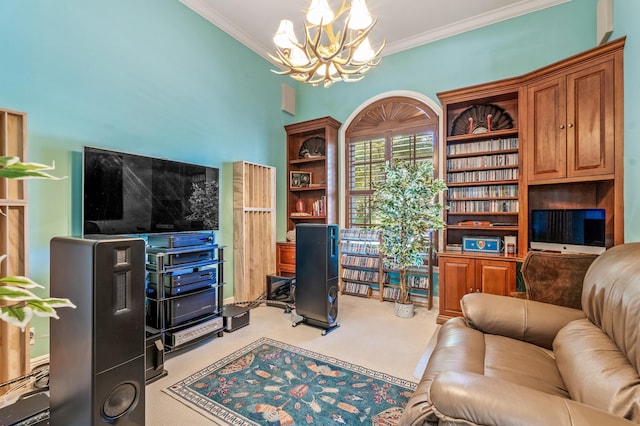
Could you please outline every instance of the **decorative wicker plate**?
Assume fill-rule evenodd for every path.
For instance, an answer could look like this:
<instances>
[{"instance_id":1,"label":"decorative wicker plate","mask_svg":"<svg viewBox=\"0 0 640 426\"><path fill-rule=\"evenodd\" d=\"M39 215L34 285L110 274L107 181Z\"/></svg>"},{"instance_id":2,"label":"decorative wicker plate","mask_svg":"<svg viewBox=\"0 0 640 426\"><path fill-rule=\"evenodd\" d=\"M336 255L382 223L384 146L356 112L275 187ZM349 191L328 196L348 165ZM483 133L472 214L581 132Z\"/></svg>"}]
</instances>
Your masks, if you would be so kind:
<instances>
[{"instance_id":1,"label":"decorative wicker plate","mask_svg":"<svg viewBox=\"0 0 640 426\"><path fill-rule=\"evenodd\" d=\"M469 107L460 113L453 121L450 131L450 136L469 134L476 134L499 130L514 128L512 117L500 106L493 104L481 104Z\"/></svg>"},{"instance_id":2,"label":"decorative wicker plate","mask_svg":"<svg viewBox=\"0 0 640 426\"><path fill-rule=\"evenodd\" d=\"M321 157L325 155L325 139L320 136L311 136L304 141L301 146L299 150L299 159L317 157Z\"/></svg>"}]
</instances>

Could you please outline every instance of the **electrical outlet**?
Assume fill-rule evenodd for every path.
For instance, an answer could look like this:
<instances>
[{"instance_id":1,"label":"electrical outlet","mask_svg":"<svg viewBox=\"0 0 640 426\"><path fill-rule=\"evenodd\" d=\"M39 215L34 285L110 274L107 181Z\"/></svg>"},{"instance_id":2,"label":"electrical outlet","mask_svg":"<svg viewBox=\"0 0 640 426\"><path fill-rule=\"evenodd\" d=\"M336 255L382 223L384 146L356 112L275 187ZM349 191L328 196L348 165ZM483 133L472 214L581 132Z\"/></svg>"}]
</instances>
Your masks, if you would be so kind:
<instances>
[{"instance_id":1,"label":"electrical outlet","mask_svg":"<svg viewBox=\"0 0 640 426\"><path fill-rule=\"evenodd\" d=\"M30 343L32 346L35 342L35 329L34 327L30 327L29 332Z\"/></svg>"}]
</instances>

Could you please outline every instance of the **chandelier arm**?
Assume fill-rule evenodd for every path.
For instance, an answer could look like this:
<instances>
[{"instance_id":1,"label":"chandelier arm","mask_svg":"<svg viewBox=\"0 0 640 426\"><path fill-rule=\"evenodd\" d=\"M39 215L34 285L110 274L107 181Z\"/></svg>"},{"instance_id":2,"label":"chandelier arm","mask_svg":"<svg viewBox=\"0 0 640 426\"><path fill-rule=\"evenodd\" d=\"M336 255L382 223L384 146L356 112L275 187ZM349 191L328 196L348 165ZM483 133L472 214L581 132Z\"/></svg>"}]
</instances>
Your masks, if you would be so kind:
<instances>
[{"instance_id":1,"label":"chandelier arm","mask_svg":"<svg viewBox=\"0 0 640 426\"><path fill-rule=\"evenodd\" d=\"M351 8L351 5L347 6L346 1L347 0L343 0L341 5L335 15L334 21L338 19L342 14Z\"/></svg>"},{"instance_id":2,"label":"chandelier arm","mask_svg":"<svg viewBox=\"0 0 640 426\"><path fill-rule=\"evenodd\" d=\"M321 41L322 26L318 31L317 35L315 40L308 40L308 44L311 48L313 54L324 62L328 62L333 61L342 53L345 48L346 38L346 31L343 31L341 35L339 44L333 53L329 55L323 55L321 52L320 39ZM330 46L337 42L337 40L332 40L330 36ZM309 35L308 29L306 34ZM328 37L330 35L327 33Z\"/></svg>"},{"instance_id":3,"label":"chandelier arm","mask_svg":"<svg viewBox=\"0 0 640 426\"><path fill-rule=\"evenodd\" d=\"M367 71L369 67L365 65L354 68L346 68L339 65L335 65L339 73L345 75L351 75L362 74Z\"/></svg>"},{"instance_id":4,"label":"chandelier arm","mask_svg":"<svg viewBox=\"0 0 640 426\"><path fill-rule=\"evenodd\" d=\"M306 46L305 54L309 57L313 56L309 54L309 50L316 58L322 60L326 59L319 53L318 49L320 45L321 36L322 32L322 27L319 27L314 40L312 38L309 30L311 26L305 25L305 48Z\"/></svg>"},{"instance_id":5,"label":"chandelier arm","mask_svg":"<svg viewBox=\"0 0 640 426\"><path fill-rule=\"evenodd\" d=\"M357 36L352 40L348 43L347 43L345 47L348 48L355 46L357 47L369 34L375 25L377 21L377 17L368 27L358 32Z\"/></svg>"},{"instance_id":6,"label":"chandelier arm","mask_svg":"<svg viewBox=\"0 0 640 426\"><path fill-rule=\"evenodd\" d=\"M355 77L347 76L347 77L342 79L342 81L349 83L353 82L357 82L363 79L364 77L364 75L360 75L359 77Z\"/></svg>"}]
</instances>

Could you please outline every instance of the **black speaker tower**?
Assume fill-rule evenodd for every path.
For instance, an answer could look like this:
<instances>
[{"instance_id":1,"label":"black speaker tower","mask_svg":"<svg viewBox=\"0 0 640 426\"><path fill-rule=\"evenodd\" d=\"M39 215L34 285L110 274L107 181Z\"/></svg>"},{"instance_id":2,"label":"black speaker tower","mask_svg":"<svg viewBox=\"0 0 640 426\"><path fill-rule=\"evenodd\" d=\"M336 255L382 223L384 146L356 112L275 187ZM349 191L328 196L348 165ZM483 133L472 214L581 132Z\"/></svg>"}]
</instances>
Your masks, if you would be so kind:
<instances>
[{"instance_id":1,"label":"black speaker tower","mask_svg":"<svg viewBox=\"0 0 640 426\"><path fill-rule=\"evenodd\" d=\"M58 310L60 319L51 321L50 366L50 424L55 425L145 425L145 242L141 239L92 240L56 237L51 240L51 296L70 299L78 308Z\"/></svg>"},{"instance_id":2,"label":"black speaker tower","mask_svg":"<svg viewBox=\"0 0 640 426\"><path fill-rule=\"evenodd\" d=\"M311 325L323 328L323 335L340 326L337 321L338 309L338 226L323 224L298 224L296 228L296 286L295 301L296 313L304 318L300 321L292 323L294 326L301 322L305 322Z\"/></svg>"}]
</instances>

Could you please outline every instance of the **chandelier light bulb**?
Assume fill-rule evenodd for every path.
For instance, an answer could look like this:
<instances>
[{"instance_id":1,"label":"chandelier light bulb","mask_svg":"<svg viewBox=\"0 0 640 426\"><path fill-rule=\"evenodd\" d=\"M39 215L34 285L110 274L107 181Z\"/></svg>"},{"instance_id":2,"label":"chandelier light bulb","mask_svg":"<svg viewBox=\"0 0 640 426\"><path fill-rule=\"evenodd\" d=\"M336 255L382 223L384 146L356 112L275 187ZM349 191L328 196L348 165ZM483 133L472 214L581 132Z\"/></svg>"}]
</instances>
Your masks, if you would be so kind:
<instances>
[{"instance_id":1,"label":"chandelier light bulb","mask_svg":"<svg viewBox=\"0 0 640 426\"><path fill-rule=\"evenodd\" d=\"M351 7L348 29L357 30L362 30L370 26L373 20L368 10L366 5L365 0L352 0Z\"/></svg>"},{"instance_id":2,"label":"chandelier light bulb","mask_svg":"<svg viewBox=\"0 0 640 426\"><path fill-rule=\"evenodd\" d=\"M298 41L293 28L293 22L287 19L283 19L280 23L279 27L273 39L274 43L279 47L283 49L288 49L293 48Z\"/></svg>"},{"instance_id":3,"label":"chandelier light bulb","mask_svg":"<svg viewBox=\"0 0 640 426\"><path fill-rule=\"evenodd\" d=\"M318 25L322 22L323 25L327 25L331 23L334 19L334 14L328 4L327 0L312 0L307 13L307 20L310 24L314 25Z\"/></svg>"},{"instance_id":4,"label":"chandelier light bulb","mask_svg":"<svg viewBox=\"0 0 640 426\"><path fill-rule=\"evenodd\" d=\"M375 53L371 46L371 45L369 40L367 36L360 44L356 49L353 55L353 61L357 63L366 63L370 61L375 57Z\"/></svg>"},{"instance_id":5,"label":"chandelier light bulb","mask_svg":"<svg viewBox=\"0 0 640 426\"><path fill-rule=\"evenodd\" d=\"M292 64L297 67L305 66L305 65L309 64L309 60L304 51L297 46L290 47L290 60Z\"/></svg>"},{"instance_id":6,"label":"chandelier light bulb","mask_svg":"<svg viewBox=\"0 0 640 426\"><path fill-rule=\"evenodd\" d=\"M323 64L318 67L316 74L318 76L326 77L327 75L327 64ZM330 62L329 67L329 76L334 77L338 77L338 71L334 64Z\"/></svg>"}]
</instances>

